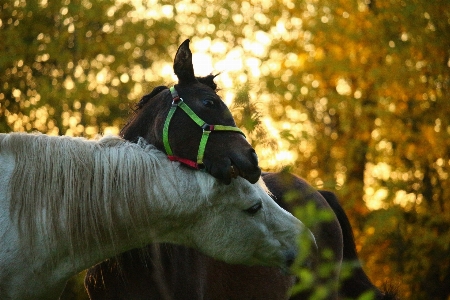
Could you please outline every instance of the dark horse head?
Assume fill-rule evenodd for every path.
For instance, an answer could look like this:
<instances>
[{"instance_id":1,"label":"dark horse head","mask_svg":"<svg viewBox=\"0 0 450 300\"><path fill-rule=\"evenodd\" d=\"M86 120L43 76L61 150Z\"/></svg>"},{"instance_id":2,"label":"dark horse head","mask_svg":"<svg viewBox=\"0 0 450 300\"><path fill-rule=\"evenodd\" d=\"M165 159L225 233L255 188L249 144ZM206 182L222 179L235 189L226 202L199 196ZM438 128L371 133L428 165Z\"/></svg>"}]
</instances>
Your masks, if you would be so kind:
<instances>
[{"instance_id":1,"label":"dark horse head","mask_svg":"<svg viewBox=\"0 0 450 300\"><path fill-rule=\"evenodd\" d=\"M159 149L166 152L171 159L179 161L195 168L203 168L209 173L228 185L234 177L240 176L252 183L256 182L261 174L256 153L236 125L230 111L215 91L217 87L214 81L214 74L206 77L195 77L192 61L192 54L189 48L189 39L180 45L174 60L174 71L180 82L170 89L165 86L156 87L150 94L144 96L136 107L134 116L121 131L121 135L125 140L136 141L140 136Z\"/></svg>"}]
</instances>

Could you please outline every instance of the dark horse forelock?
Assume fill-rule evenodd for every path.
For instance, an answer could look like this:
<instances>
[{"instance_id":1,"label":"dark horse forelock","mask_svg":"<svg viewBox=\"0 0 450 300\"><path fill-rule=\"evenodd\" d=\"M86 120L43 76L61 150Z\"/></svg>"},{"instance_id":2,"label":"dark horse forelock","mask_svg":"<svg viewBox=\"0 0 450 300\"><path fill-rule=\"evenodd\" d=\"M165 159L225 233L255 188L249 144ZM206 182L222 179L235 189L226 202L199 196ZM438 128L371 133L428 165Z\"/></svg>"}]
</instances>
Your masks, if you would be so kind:
<instances>
[{"instance_id":1,"label":"dark horse forelock","mask_svg":"<svg viewBox=\"0 0 450 300\"><path fill-rule=\"evenodd\" d=\"M135 112L141 109L147 102L158 94L162 91L169 88L166 86L158 86L153 89L152 92L142 97L140 101L137 103L133 109L134 113Z\"/></svg>"}]
</instances>

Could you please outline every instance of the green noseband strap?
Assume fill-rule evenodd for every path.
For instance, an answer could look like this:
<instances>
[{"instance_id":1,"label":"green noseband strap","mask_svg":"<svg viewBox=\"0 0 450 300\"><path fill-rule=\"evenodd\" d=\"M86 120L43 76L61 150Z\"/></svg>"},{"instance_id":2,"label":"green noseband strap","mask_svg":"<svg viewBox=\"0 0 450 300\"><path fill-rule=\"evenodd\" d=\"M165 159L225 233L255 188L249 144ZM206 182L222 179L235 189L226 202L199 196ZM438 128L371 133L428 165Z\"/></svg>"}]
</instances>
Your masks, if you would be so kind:
<instances>
[{"instance_id":1,"label":"green noseband strap","mask_svg":"<svg viewBox=\"0 0 450 300\"><path fill-rule=\"evenodd\" d=\"M163 142L165 150L168 156L171 160L179 161L192 167L198 169L202 168L204 154L209 136L212 131L224 131L235 132L241 134L245 137L245 134L238 128L234 126L218 125L211 125L203 121L179 96L177 92L174 87L171 87L170 90L173 99L172 106L170 109L165 121L163 131ZM174 156L171 148L169 142L169 128L171 120L177 108L181 108L197 125L203 129L203 133L200 142L197 157L197 161L195 162L187 159Z\"/></svg>"}]
</instances>

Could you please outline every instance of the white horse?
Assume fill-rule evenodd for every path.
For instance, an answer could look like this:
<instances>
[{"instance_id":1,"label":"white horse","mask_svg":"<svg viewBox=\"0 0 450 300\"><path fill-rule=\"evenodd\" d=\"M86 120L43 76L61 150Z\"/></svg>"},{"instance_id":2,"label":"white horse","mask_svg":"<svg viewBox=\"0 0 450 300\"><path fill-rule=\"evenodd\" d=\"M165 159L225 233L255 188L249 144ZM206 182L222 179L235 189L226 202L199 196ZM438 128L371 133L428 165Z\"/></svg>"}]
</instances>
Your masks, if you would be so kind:
<instances>
[{"instance_id":1,"label":"white horse","mask_svg":"<svg viewBox=\"0 0 450 300\"><path fill-rule=\"evenodd\" d=\"M193 247L210 256L229 263L286 267L288 261L292 261L296 253L296 237L302 232L307 232L302 223L274 203L260 183L253 185L242 179L236 179L229 185L220 184L211 176L202 172L188 170L177 163L169 161L164 154L144 142L133 144L116 137L107 137L97 141L89 141L81 138L51 137L40 134L0 134L0 299L57 299L69 277L105 259L128 250L156 242L169 242Z\"/></svg>"}]
</instances>

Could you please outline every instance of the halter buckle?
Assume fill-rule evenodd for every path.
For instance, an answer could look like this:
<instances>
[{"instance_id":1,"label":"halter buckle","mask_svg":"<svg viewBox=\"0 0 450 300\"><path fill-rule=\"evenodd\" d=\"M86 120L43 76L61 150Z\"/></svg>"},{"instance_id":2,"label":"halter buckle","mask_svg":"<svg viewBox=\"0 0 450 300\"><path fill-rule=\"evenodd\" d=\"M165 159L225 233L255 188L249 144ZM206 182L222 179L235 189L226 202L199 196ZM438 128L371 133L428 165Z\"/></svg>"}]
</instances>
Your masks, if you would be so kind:
<instances>
[{"instance_id":1,"label":"halter buckle","mask_svg":"<svg viewBox=\"0 0 450 300\"><path fill-rule=\"evenodd\" d=\"M180 97L177 94L177 96L173 98L172 105L172 107L176 107L180 105L181 102L184 102L184 100Z\"/></svg>"}]
</instances>

